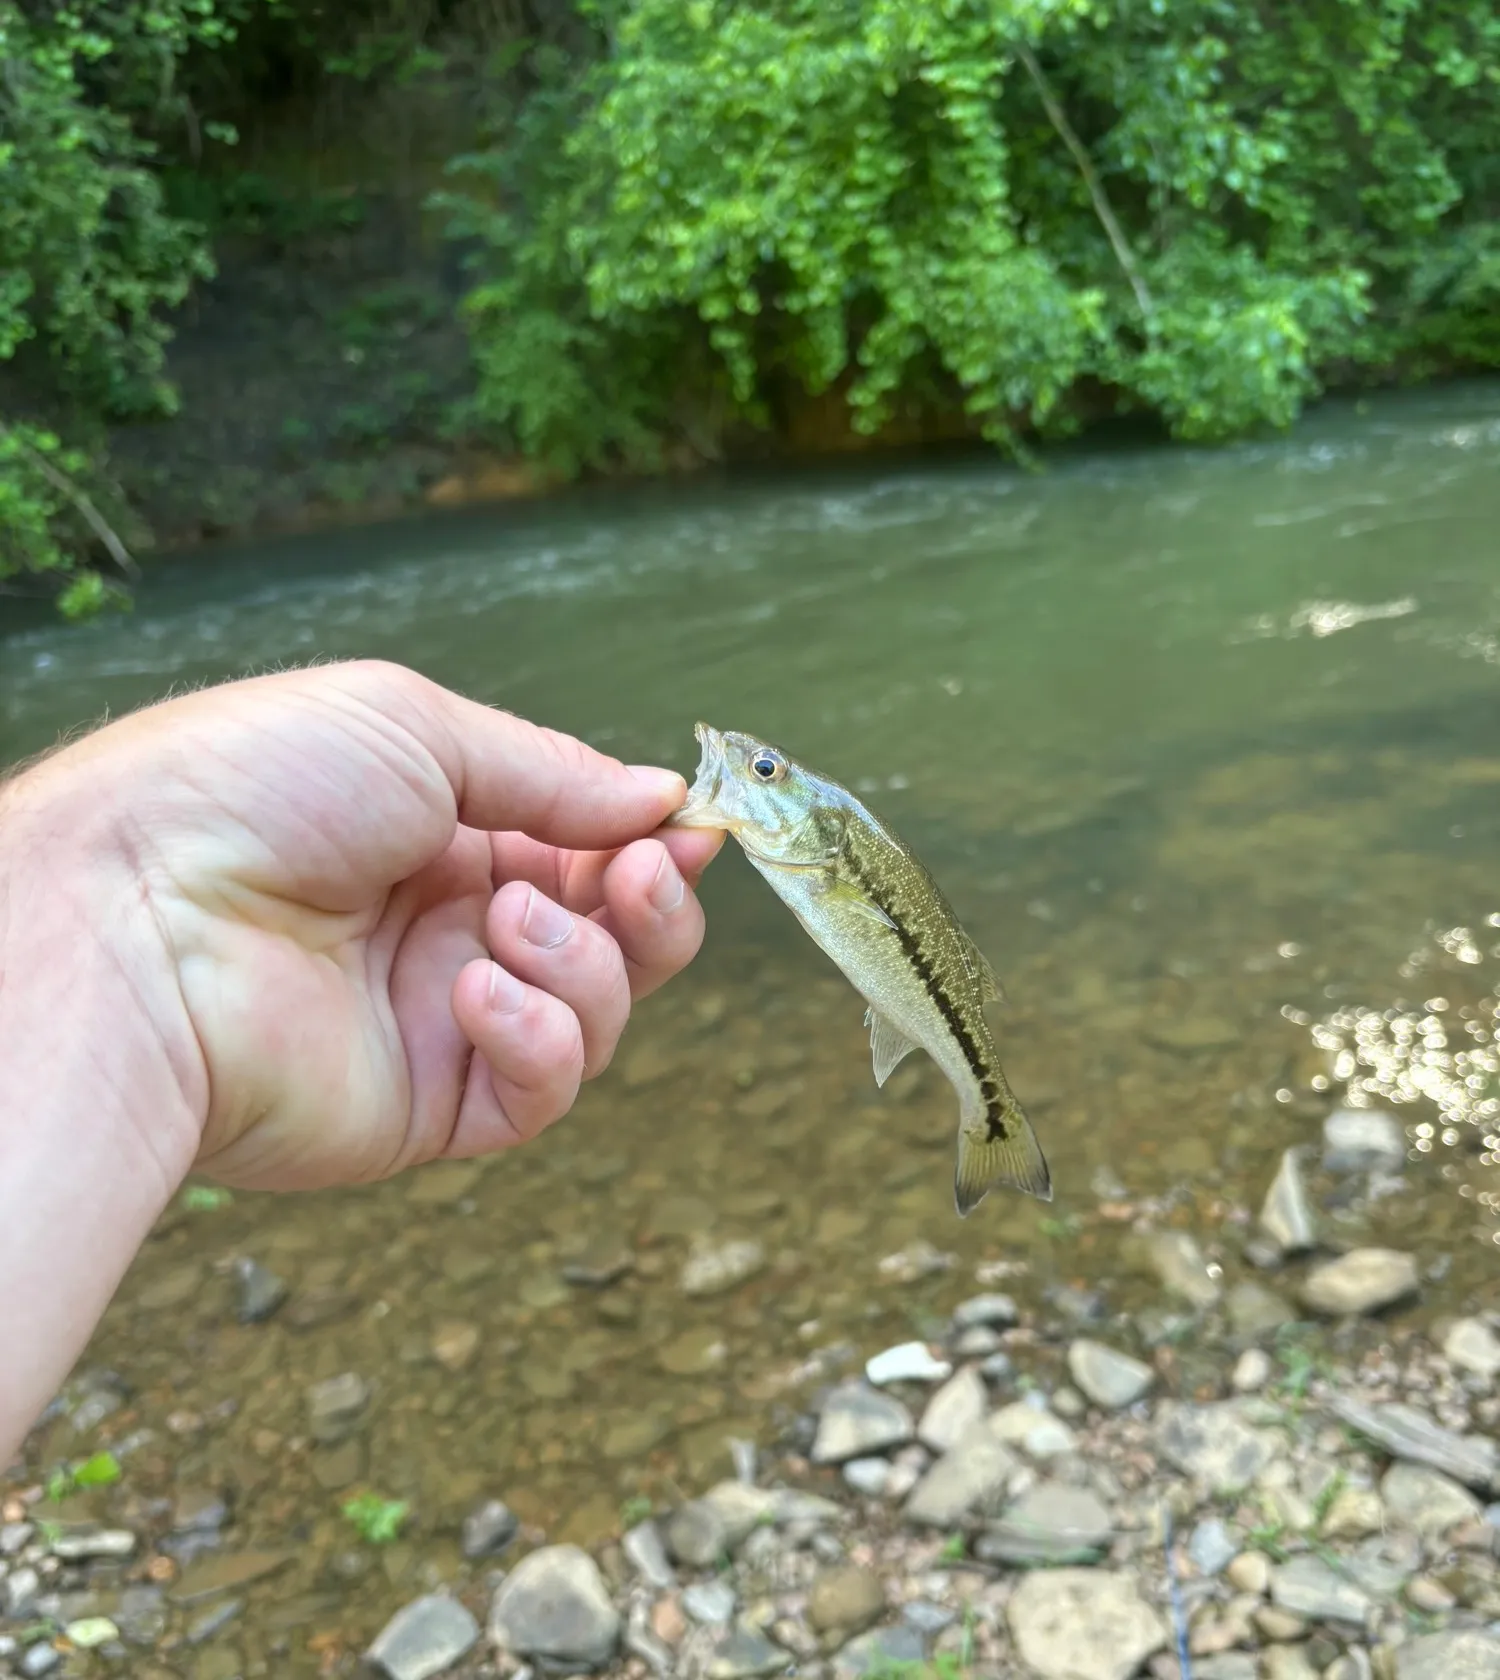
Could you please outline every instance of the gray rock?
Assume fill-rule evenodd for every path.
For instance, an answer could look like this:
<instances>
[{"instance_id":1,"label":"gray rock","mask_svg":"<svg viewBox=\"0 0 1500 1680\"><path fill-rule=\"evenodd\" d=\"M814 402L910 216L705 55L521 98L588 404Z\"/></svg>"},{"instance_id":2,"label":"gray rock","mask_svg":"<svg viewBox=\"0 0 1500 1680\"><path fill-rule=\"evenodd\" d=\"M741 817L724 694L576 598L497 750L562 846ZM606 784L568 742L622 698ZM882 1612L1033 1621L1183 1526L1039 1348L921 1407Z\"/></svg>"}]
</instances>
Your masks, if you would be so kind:
<instances>
[{"instance_id":1,"label":"gray rock","mask_svg":"<svg viewBox=\"0 0 1500 1680\"><path fill-rule=\"evenodd\" d=\"M78 1561L108 1558L118 1559L131 1556L136 1548L136 1537L133 1532L121 1529L86 1529L60 1534L51 1542L49 1549L54 1556L65 1561Z\"/></svg>"},{"instance_id":2,"label":"gray rock","mask_svg":"<svg viewBox=\"0 0 1500 1680\"><path fill-rule=\"evenodd\" d=\"M541 1548L524 1558L499 1586L491 1605L488 1630L496 1642L517 1655L537 1658L547 1663L587 1669L603 1666L614 1653L620 1634L620 1619L594 1560L578 1546L565 1544Z\"/></svg>"},{"instance_id":3,"label":"gray rock","mask_svg":"<svg viewBox=\"0 0 1500 1680\"><path fill-rule=\"evenodd\" d=\"M1187 1547L1188 1555L1201 1574L1210 1577L1219 1575L1238 1554L1239 1547L1223 1522L1217 1518L1208 1518L1198 1522L1190 1534Z\"/></svg>"},{"instance_id":4,"label":"gray rock","mask_svg":"<svg viewBox=\"0 0 1500 1680\"><path fill-rule=\"evenodd\" d=\"M1200 1309L1216 1304L1221 1294L1221 1284L1208 1271L1207 1262L1198 1244L1188 1233L1179 1231L1159 1231L1152 1234L1147 1243L1147 1253L1164 1287Z\"/></svg>"},{"instance_id":5,"label":"gray rock","mask_svg":"<svg viewBox=\"0 0 1500 1680\"><path fill-rule=\"evenodd\" d=\"M1380 1493L1388 1518L1397 1525L1410 1528L1425 1538L1436 1538L1460 1522L1470 1521L1482 1516L1481 1503L1469 1490L1453 1479L1424 1465L1398 1461L1389 1468L1381 1482Z\"/></svg>"},{"instance_id":6,"label":"gray rock","mask_svg":"<svg viewBox=\"0 0 1500 1680\"><path fill-rule=\"evenodd\" d=\"M1339 1109L1327 1116L1323 1128L1323 1167L1332 1174L1349 1175L1377 1171L1392 1173L1401 1171L1406 1162L1407 1140L1401 1123L1389 1113L1375 1109Z\"/></svg>"},{"instance_id":7,"label":"gray rock","mask_svg":"<svg viewBox=\"0 0 1500 1680\"><path fill-rule=\"evenodd\" d=\"M659 1526L655 1521L648 1519L629 1529L622 1538L622 1548L628 1560L648 1585L659 1592L668 1590L674 1585L676 1577L669 1561Z\"/></svg>"},{"instance_id":8,"label":"gray rock","mask_svg":"<svg viewBox=\"0 0 1500 1680\"><path fill-rule=\"evenodd\" d=\"M1314 1312L1333 1317L1373 1313L1416 1294L1420 1282L1415 1258L1399 1251L1373 1247L1356 1249L1312 1268L1304 1281L1301 1292L1303 1303Z\"/></svg>"},{"instance_id":9,"label":"gray rock","mask_svg":"<svg viewBox=\"0 0 1500 1680\"><path fill-rule=\"evenodd\" d=\"M901 1673L907 1664L921 1664L926 1655L924 1634L909 1622L904 1621L892 1627L876 1628L850 1641L835 1657L833 1669L836 1680L856 1680L873 1673Z\"/></svg>"},{"instance_id":10,"label":"gray rock","mask_svg":"<svg viewBox=\"0 0 1500 1680\"><path fill-rule=\"evenodd\" d=\"M902 1604L900 1612L902 1619L926 1639L932 1638L958 1619L958 1611L930 1601L918 1599Z\"/></svg>"},{"instance_id":11,"label":"gray rock","mask_svg":"<svg viewBox=\"0 0 1500 1680\"><path fill-rule=\"evenodd\" d=\"M1444 1355L1454 1366L1488 1380L1500 1373L1500 1339L1483 1319L1465 1318L1454 1321L1443 1338L1442 1348Z\"/></svg>"},{"instance_id":12,"label":"gray rock","mask_svg":"<svg viewBox=\"0 0 1500 1680\"><path fill-rule=\"evenodd\" d=\"M695 1621L703 1625L726 1626L733 1618L736 1601L734 1589L725 1581L716 1579L706 1582L692 1583L684 1589L682 1596L683 1609Z\"/></svg>"},{"instance_id":13,"label":"gray rock","mask_svg":"<svg viewBox=\"0 0 1500 1680\"><path fill-rule=\"evenodd\" d=\"M990 1562L1055 1565L1070 1562L1090 1562L1107 1545L1112 1533L1112 1520L1108 1510L1091 1490L1063 1482L1043 1481L1026 1492L979 1539L975 1548L979 1558Z\"/></svg>"},{"instance_id":14,"label":"gray rock","mask_svg":"<svg viewBox=\"0 0 1500 1680\"><path fill-rule=\"evenodd\" d=\"M627 1653L641 1659L653 1673L664 1678L673 1674L676 1667L676 1659L672 1647L658 1637L652 1628L649 1607L644 1600L631 1603L622 1635L622 1645ZM521 1675L529 1674L530 1669L522 1669Z\"/></svg>"},{"instance_id":15,"label":"gray rock","mask_svg":"<svg viewBox=\"0 0 1500 1680\"><path fill-rule=\"evenodd\" d=\"M1019 1316L1016 1304L1010 1296L999 1293L986 1293L966 1300L954 1310L951 1321L956 1331L963 1332L980 1326L998 1329L1008 1328L1016 1324Z\"/></svg>"},{"instance_id":16,"label":"gray rock","mask_svg":"<svg viewBox=\"0 0 1500 1680\"><path fill-rule=\"evenodd\" d=\"M764 1245L752 1239L715 1244L699 1238L692 1249L680 1275L680 1287L685 1294L696 1297L711 1296L727 1292L763 1269L766 1259Z\"/></svg>"},{"instance_id":17,"label":"gray rock","mask_svg":"<svg viewBox=\"0 0 1500 1680\"><path fill-rule=\"evenodd\" d=\"M870 1457L847 1461L842 1467L841 1474L847 1485L867 1497L878 1497L885 1491L891 1475L891 1464L883 1458Z\"/></svg>"},{"instance_id":18,"label":"gray rock","mask_svg":"<svg viewBox=\"0 0 1500 1680\"><path fill-rule=\"evenodd\" d=\"M1393 1531L1371 1536L1343 1554L1341 1564L1344 1574L1371 1599L1377 1603L1392 1599L1398 1594L1405 1583L1420 1567L1422 1559L1421 1542L1413 1535Z\"/></svg>"},{"instance_id":19,"label":"gray rock","mask_svg":"<svg viewBox=\"0 0 1500 1680\"><path fill-rule=\"evenodd\" d=\"M881 1617L886 1607L884 1590L878 1577L868 1570L854 1565L842 1565L820 1572L813 1582L808 1596L806 1619L812 1629L830 1643L839 1643L864 1630Z\"/></svg>"},{"instance_id":20,"label":"gray rock","mask_svg":"<svg viewBox=\"0 0 1500 1680\"><path fill-rule=\"evenodd\" d=\"M35 1680L54 1671L61 1662L60 1654L53 1646L44 1640L30 1645L20 1658L19 1672L27 1680Z\"/></svg>"},{"instance_id":21,"label":"gray rock","mask_svg":"<svg viewBox=\"0 0 1500 1680\"><path fill-rule=\"evenodd\" d=\"M1167 1645L1168 1629L1160 1616L1142 1597L1133 1576L1096 1569L1061 1568L1031 1571L1022 1578L1005 1607L1012 1636L1023 1661L1045 1680L1129 1680L1149 1657Z\"/></svg>"},{"instance_id":22,"label":"gray rock","mask_svg":"<svg viewBox=\"0 0 1500 1680\"><path fill-rule=\"evenodd\" d=\"M758 1677L784 1673L791 1665L791 1659L787 1652L773 1643L756 1628L742 1624L734 1628L717 1644L707 1658L702 1671L706 1680L754 1680Z\"/></svg>"},{"instance_id":23,"label":"gray rock","mask_svg":"<svg viewBox=\"0 0 1500 1680\"><path fill-rule=\"evenodd\" d=\"M34 1524L23 1521L0 1525L0 1557L12 1556L21 1551L30 1540L35 1532Z\"/></svg>"},{"instance_id":24,"label":"gray rock","mask_svg":"<svg viewBox=\"0 0 1500 1680\"><path fill-rule=\"evenodd\" d=\"M1032 1404L1029 1400L1015 1402L999 1409L987 1421L987 1427L996 1438L1006 1444L1018 1446L1031 1458L1043 1459L1071 1452L1077 1443L1071 1429L1042 1405Z\"/></svg>"},{"instance_id":25,"label":"gray rock","mask_svg":"<svg viewBox=\"0 0 1500 1680\"><path fill-rule=\"evenodd\" d=\"M1271 1582L1271 1601L1280 1608L1312 1621L1348 1623L1363 1627L1373 1606L1370 1597L1340 1568L1336 1568L1319 1556L1310 1553L1295 1556L1273 1570Z\"/></svg>"},{"instance_id":26,"label":"gray rock","mask_svg":"<svg viewBox=\"0 0 1500 1680\"><path fill-rule=\"evenodd\" d=\"M514 1540L519 1530L519 1522L516 1516L502 1501L492 1499L484 1502L464 1518L461 1531L461 1544L464 1557L474 1559L492 1555L501 1551Z\"/></svg>"},{"instance_id":27,"label":"gray rock","mask_svg":"<svg viewBox=\"0 0 1500 1680\"><path fill-rule=\"evenodd\" d=\"M731 1550L726 1526L719 1512L704 1499L691 1500L674 1510L665 1522L663 1534L669 1554L679 1563L691 1568L705 1569L715 1567Z\"/></svg>"},{"instance_id":28,"label":"gray rock","mask_svg":"<svg viewBox=\"0 0 1500 1680\"><path fill-rule=\"evenodd\" d=\"M1230 1651L1202 1657L1195 1657L1193 1661L1193 1680L1258 1680L1255 1658L1247 1652Z\"/></svg>"},{"instance_id":29,"label":"gray rock","mask_svg":"<svg viewBox=\"0 0 1500 1680\"><path fill-rule=\"evenodd\" d=\"M11 1570L7 1576L0 1580L0 1606L8 1618L20 1620L29 1615L40 1591L40 1577L36 1570L28 1566L22 1566Z\"/></svg>"},{"instance_id":30,"label":"gray rock","mask_svg":"<svg viewBox=\"0 0 1500 1680\"><path fill-rule=\"evenodd\" d=\"M346 1372L311 1386L307 1391L310 1433L316 1442L326 1445L336 1444L351 1435L359 1426L371 1398L371 1386L355 1372Z\"/></svg>"},{"instance_id":31,"label":"gray rock","mask_svg":"<svg viewBox=\"0 0 1500 1680\"><path fill-rule=\"evenodd\" d=\"M1175 1467L1205 1483L1215 1494L1237 1494L1256 1480L1275 1457L1276 1441L1267 1432L1251 1427L1244 1419L1237 1401L1204 1405L1174 1404L1158 1413L1157 1440L1161 1452Z\"/></svg>"},{"instance_id":32,"label":"gray rock","mask_svg":"<svg viewBox=\"0 0 1500 1680\"><path fill-rule=\"evenodd\" d=\"M973 1367L966 1367L953 1376L936 1391L924 1410L917 1429L918 1440L936 1454L948 1451L966 1431L985 1416L989 1405L988 1392L982 1379Z\"/></svg>"},{"instance_id":33,"label":"gray rock","mask_svg":"<svg viewBox=\"0 0 1500 1680\"><path fill-rule=\"evenodd\" d=\"M1098 1342L1080 1337L1070 1345L1067 1356L1068 1368L1075 1384L1090 1401L1106 1410L1116 1410L1130 1405L1144 1396L1155 1379L1151 1366Z\"/></svg>"},{"instance_id":34,"label":"gray rock","mask_svg":"<svg viewBox=\"0 0 1500 1680\"><path fill-rule=\"evenodd\" d=\"M996 1330L986 1325L975 1325L956 1334L951 1345L955 1358L982 1360L998 1352L1002 1345L1001 1337Z\"/></svg>"},{"instance_id":35,"label":"gray rock","mask_svg":"<svg viewBox=\"0 0 1500 1680\"><path fill-rule=\"evenodd\" d=\"M856 1381L834 1389L823 1406L811 1455L814 1463L833 1464L886 1451L914 1439L914 1426L910 1412L897 1400Z\"/></svg>"},{"instance_id":36,"label":"gray rock","mask_svg":"<svg viewBox=\"0 0 1500 1680\"><path fill-rule=\"evenodd\" d=\"M1493 1632L1473 1628L1426 1634L1397 1647L1395 1665L1396 1680L1493 1680L1500 1672L1500 1638Z\"/></svg>"},{"instance_id":37,"label":"gray rock","mask_svg":"<svg viewBox=\"0 0 1500 1680\"><path fill-rule=\"evenodd\" d=\"M940 1383L950 1376L953 1367L950 1362L937 1356L925 1342L911 1341L888 1348L873 1356L866 1362L865 1375L870 1383L878 1385L900 1382Z\"/></svg>"},{"instance_id":38,"label":"gray rock","mask_svg":"<svg viewBox=\"0 0 1500 1680\"><path fill-rule=\"evenodd\" d=\"M241 1257L235 1264L236 1296L236 1317L243 1324L259 1323L271 1318L287 1299L289 1288L286 1282L257 1261L249 1257Z\"/></svg>"},{"instance_id":39,"label":"gray rock","mask_svg":"<svg viewBox=\"0 0 1500 1680\"><path fill-rule=\"evenodd\" d=\"M1480 1436L1461 1436L1438 1425L1417 1409L1400 1403L1370 1405L1348 1396L1337 1396L1330 1403L1331 1412L1396 1458L1438 1470L1480 1493L1500 1492L1500 1451L1493 1440Z\"/></svg>"},{"instance_id":40,"label":"gray rock","mask_svg":"<svg viewBox=\"0 0 1500 1680\"><path fill-rule=\"evenodd\" d=\"M168 1617L164 1593L160 1587L148 1584L126 1586L111 1614L121 1637L129 1643L151 1647L158 1641L166 1629Z\"/></svg>"},{"instance_id":41,"label":"gray rock","mask_svg":"<svg viewBox=\"0 0 1500 1680\"><path fill-rule=\"evenodd\" d=\"M1293 1148L1283 1152L1278 1170L1269 1188L1260 1212L1259 1221L1261 1228L1284 1255L1310 1251L1317 1243L1316 1218L1302 1173L1298 1152Z\"/></svg>"},{"instance_id":42,"label":"gray rock","mask_svg":"<svg viewBox=\"0 0 1500 1680\"><path fill-rule=\"evenodd\" d=\"M463 1605L449 1597L435 1594L421 1597L398 1611L378 1634L366 1653L367 1660L394 1680L427 1680L453 1666L476 1644L480 1634L479 1623Z\"/></svg>"},{"instance_id":43,"label":"gray rock","mask_svg":"<svg viewBox=\"0 0 1500 1680\"><path fill-rule=\"evenodd\" d=\"M907 1520L921 1526L951 1528L960 1518L993 1505L1020 1464L1018 1458L994 1435L988 1420L976 1425L930 1468L914 1488L903 1510Z\"/></svg>"},{"instance_id":44,"label":"gray rock","mask_svg":"<svg viewBox=\"0 0 1500 1680\"><path fill-rule=\"evenodd\" d=\"M1283 1326L1297 1320L1296 1310L1282 1295L1252 1280L1241 1280L1230 1289L1225 1300L1225 1312L1231 1329L1239 1339L1252 1342L1273 1335Z\"/></svg>"}]
</instances>

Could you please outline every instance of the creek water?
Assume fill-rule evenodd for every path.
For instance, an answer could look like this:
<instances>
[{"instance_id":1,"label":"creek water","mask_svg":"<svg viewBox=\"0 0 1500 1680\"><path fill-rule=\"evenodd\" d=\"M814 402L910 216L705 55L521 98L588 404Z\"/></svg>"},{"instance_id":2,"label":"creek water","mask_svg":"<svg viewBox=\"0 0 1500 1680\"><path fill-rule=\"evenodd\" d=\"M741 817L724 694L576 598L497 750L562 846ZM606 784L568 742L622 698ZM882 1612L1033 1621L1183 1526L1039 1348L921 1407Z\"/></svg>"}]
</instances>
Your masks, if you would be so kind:
<instances>
[{"instance_id":1,"label":"creek water","mask_svg":"<svg viewBox=\"0 0 1500 1680\"><path fill-rule=\"evenodd\" d=\"M621 1506L726 1475L729 1437L767 1438L841 1357L914 1334L988 1278L1037 1311L1142 1311L1161 1296L1138 1239L1158 1225L1191 1230L1226 1280L1257 1275L1244 1250L1282 1150L1311 1144L1351 1076L1409 1126L1411 1163L1393 1194L1350 1201L1319 1179L1325 1240L1411 1249L1425 1268L1419 1314L1500 1301L1500 1177L1491 1051L1499 933L1500 387L1481 383L1320 409L1287 437L1214 451L1132 445L1061 450L1035 475L986 457L885 463L605 493L185 558L158 567L131 615L77 628L35 622L0 639L0 763L36 750L65 729L188 684L319 656L381 655L634 759L694 768L693 720L757 732L859 791L921 854L1007 986L995 1023L1008 1077L1035 1120L1057 1187L1052 1206L997 1192L966 1222L952 1211L953 1096L922 1056L875 1090L860 1002L730 845L704 882L710 935L694 969L642 1006L611 1070L587 1087L572 1117L525 1151L351 1191L172 1209L127 1279L84 1363L120 1372L131 1392L100 1438L147 1426L133 1497L230 1488L242 1545L295 1547L264 1618L246 1625L250 1655L458 1567L454 1523L478 1496L498 1493L552 1538L595 1539L618 1525ZM308 1446L305 1387L349 1369L375 1386L367 1428L339 1447ZM337 1506L358 1486L413 1503L408 1537L361 1563ZM236 1321L234 1266L248 1255L291 1283L290 1303L265 1325ZM719 1295L686 1293L681 1270L695 1253L735 1257L749 1275ZM59 1415L46 1450L62 1458L82 1448Z\"/></svg>"}]
</instances>

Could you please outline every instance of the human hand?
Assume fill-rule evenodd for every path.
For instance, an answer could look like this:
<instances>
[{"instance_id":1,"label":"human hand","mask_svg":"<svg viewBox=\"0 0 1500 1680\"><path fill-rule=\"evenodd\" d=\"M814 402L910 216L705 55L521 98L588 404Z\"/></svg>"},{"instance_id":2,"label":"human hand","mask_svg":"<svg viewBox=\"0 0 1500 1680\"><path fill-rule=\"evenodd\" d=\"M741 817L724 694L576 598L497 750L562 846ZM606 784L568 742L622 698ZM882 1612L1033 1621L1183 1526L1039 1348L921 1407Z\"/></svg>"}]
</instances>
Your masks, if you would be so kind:
<instances>
[{"instance_id":1,"label":"human hand","mask_svg":"<svg viewBox=\"0 0 1500 1680\"><path fill-rule=\"evenodd\" d=\"M131 971L162 992L139 1001L165 1042L187 1112L202 1120L192 1159L198 1170L235 1187L290 1189L376 1179L432 1158L475 1156L531 1137L570 1108L581 1082L607 1066L634 1000L652 991L693 958L704 930L693 888L723 836L691 831L652 832L684 798L683 779L662 769L631 770L571 739L462 699L398 666L360 663L315 667L196 692L129 716L45 762L28 780L72 776L65 791L88 787L91 809L78 820L109 838L133 883ZM159 942L159 965L138 949Z\"/></svg>"}]
</instances>

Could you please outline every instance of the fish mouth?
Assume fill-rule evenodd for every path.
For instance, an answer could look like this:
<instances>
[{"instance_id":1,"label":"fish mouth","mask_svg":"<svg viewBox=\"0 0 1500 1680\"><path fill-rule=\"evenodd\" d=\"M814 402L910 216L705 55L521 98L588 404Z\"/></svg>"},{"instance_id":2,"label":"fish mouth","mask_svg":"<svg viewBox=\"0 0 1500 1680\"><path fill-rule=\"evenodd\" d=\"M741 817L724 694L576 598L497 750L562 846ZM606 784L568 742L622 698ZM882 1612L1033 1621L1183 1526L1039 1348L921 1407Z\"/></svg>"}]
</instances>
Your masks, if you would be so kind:
<instances>
[{"instance_id":1,"label":"fish mouth","mask_svg":"<svg viewBox=\"0 0 1500 1680\"><path fill-rule=\"evenodd\" d=\"M694 734L700 748L700 758L694 781L682 806L667 819L667 826L687 828L722 828L726 826L716 804L725 768L725 743L721 732L701 720L694 727Z\"/></svg>"}]
</instances>

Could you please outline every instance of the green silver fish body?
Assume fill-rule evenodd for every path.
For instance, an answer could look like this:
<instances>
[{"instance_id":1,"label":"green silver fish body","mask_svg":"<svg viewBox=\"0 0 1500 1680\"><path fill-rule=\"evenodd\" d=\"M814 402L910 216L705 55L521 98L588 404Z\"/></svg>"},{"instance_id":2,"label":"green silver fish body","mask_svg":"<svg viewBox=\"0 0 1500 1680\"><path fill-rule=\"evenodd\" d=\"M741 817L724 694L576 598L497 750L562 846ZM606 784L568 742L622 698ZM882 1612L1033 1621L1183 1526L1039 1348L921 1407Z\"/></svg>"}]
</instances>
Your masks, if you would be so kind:
<instances>
[{"instance_id":1,"label":"green silver fish body","mask_svg":"<svg viewBox=\"0 0 1500 1680\"><path fill-rule=\"evenodd\" d=\"M702 752L695 784L671 825L726 829L801 924L865 999L875 1077L880 1086L911 1049L921 1047L936 1062L959 1095L960 1115L954 1187L956 1210L966 1216L997 1184L1008 1184L1046 1201L1051 1199L1050 1173L1034 1133L1000 1066L984 1007L1001 995L994 973L917 857L847 789L800 764L772 744L738 732L721 732L701 723L694 729Z\"/></svg>"}]
</instances>

